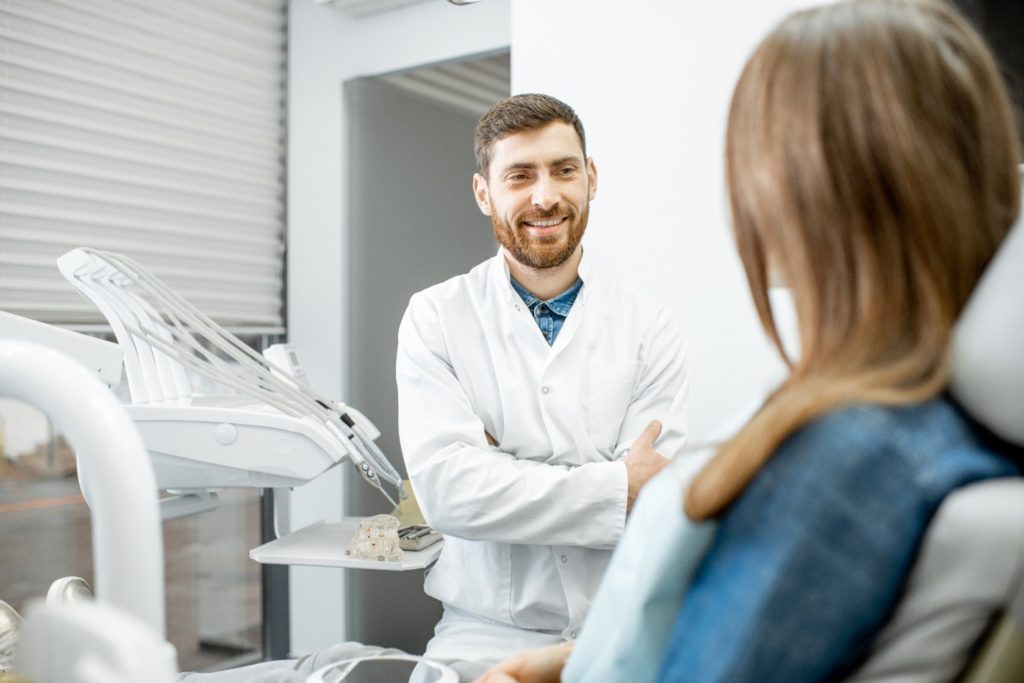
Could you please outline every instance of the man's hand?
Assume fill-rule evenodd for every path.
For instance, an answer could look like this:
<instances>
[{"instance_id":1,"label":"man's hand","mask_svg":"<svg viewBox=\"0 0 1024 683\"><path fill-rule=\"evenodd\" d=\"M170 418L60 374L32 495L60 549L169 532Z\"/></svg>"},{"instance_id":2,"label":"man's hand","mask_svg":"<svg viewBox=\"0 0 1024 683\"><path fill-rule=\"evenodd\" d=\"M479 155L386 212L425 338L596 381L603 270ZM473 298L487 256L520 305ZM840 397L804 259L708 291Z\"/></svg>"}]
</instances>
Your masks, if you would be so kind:
<instances>
[{"instance_id":1,"label":"man's hand","mask_svg":"<svg viewBox=\"0 0 1024 683\"><path fill-rule=\"evenodd\" d=\"M512 657L494 666L477 679L476 683L558 683L563 668L573 648L572 642L531 650Z\"/></svg>"},{"instance_id":2,"label":"man's hand","mask_svg":"<svg viewBox=\"0 0 1024 683\"><path fill-rule=\"evenodd\" d=\"M669 463L669 459L656 452L652 446L661 433L662 425L660 421L654 419L635 441L624 460L627 470L628 481L627 500L627 512L631 509L641 489L647 482Z\"/></svg>"}]
</instances>

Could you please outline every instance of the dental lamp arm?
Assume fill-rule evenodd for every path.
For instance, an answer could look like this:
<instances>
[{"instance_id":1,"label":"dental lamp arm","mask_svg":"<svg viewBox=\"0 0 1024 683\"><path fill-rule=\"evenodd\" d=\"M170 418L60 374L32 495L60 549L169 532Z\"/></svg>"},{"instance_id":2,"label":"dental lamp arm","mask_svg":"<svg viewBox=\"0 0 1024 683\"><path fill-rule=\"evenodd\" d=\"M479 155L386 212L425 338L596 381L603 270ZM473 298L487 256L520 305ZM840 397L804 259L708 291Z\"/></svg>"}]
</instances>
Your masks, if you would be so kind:
<instances>
[{"instance_id":1,"label":"dental lamp arm","mask_svg":"<svg viewBox=\"0 0 1024 683\"><path fill-rule=\"evenodd\" d=\"M32 404L47 414L76 450L89 484L96 586L98 599L121 608L141 618L162 638L165 631L162 535L154 474L139 434L111 392L85 367L60 352L34 344L5 339L0 341L0 393Z\"/></svg>"}]
</instances>

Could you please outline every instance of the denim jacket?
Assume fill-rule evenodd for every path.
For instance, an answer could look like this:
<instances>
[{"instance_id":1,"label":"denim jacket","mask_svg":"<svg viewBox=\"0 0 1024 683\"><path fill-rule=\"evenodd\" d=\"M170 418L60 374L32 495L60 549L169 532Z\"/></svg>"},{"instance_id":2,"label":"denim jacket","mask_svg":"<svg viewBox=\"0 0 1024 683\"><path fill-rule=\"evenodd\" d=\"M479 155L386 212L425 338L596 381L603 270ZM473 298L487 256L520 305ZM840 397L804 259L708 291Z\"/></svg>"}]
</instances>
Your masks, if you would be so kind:
<instances>
[{"instance_id":1,"label":"denim jacket","mask_svg":"<svg viewBox=\"0 0 1024 683\"><path fill-rule=\"evenodd\" d=\"M658 680L666 682L696 681L714 683L831 681L841 679L865 658L870 643L895 608L927 525L944 497L956 488L981 479L1019 474L1017 464L997 453L961 411L949 399L942 398L912 407L857 406L839 410L810 423L787 439L721 520L711 546L692 579L673 628Z\"/></svg>"}]
</instances>

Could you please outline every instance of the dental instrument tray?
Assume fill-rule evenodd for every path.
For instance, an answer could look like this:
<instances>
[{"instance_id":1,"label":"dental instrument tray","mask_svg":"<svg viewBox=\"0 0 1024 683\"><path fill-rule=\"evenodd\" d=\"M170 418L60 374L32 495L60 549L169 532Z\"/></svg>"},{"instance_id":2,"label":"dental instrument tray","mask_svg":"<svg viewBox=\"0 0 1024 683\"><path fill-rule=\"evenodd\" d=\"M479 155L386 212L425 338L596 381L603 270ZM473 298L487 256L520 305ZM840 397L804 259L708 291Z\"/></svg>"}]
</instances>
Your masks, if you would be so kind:
<instances>
[{"instance_id":1,"label":"dental instrument tray","mask_svg":"<svg viewBox=\"0 0 1024 683\"><path fill-rule=\"evenodd\" d=\"M399 560L376 560L359 558L346 553L352 539L357 534L362 517L347 517L338 522L319 522L293 532L287 536L252 549L249 554L251 559L262 564L298 565L400 571L423 569L433 564L443 549L443 542L434 542L418 550L403 549Z\"/></svg>"},{"instance_id":2,"label":"dental instrument tray","mask_svg":"<svg viewBox=\"0 0 1024 683\"><path fill-rule=\"evenodd\" d=\"M428 526L420 525L410 525L398 529L399 547L403 550L409 550L416 551L421 550L436 543L442 539L442 535Z\"/></svg>"}]
</instances>

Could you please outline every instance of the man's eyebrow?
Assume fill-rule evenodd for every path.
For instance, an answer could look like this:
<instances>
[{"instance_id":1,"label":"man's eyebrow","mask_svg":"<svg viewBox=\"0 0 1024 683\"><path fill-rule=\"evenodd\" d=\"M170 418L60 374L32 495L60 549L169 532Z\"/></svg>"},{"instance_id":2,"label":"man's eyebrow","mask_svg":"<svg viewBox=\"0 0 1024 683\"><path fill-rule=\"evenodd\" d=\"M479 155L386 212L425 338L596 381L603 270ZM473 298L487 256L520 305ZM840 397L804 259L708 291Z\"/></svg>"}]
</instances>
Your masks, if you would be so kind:
<instances>
[{"instance_id":1,"label":"man's eyebrow","mask_svg":"<svg viewBox=\"0 0 1024 683\"><path fill-rule=\"evenodd\" d=\"M573 155L560 158L553 161L548 164L553 167L560 166L569 163L582 164L582 158Z\"/></svg>"},{"instance_id":2,"label":"man's eyebrow","mask_svg":"<svg viewBox=\"0 0 1024 683\"><path fill-rule=\"evenodd\" d=\"M531 170L537 168L538 164L531 162L516 162L506 166L502 170L502 174L507 173L513 170ZM580 156L571 155L560 158L548 162L548 166L553 167L560 166L569 163L582 164L582 160Z\"/></svg>"},{"instance_id":3,"label":"man's eyebrow","mask_svg":"<svg viewBox=\"0 0 1024 683\"><path fill-rule=\"evenodd\" d=\"M502 170L503 174L513 170L530 170L536 168L537 164L530 162L516 162L506 166Z\"/></svg>"}]
</instances>

